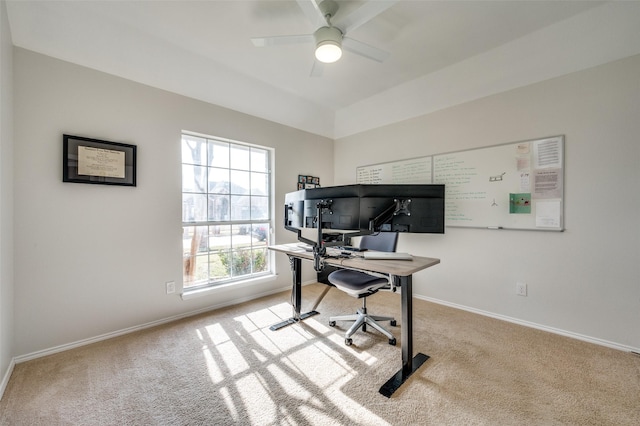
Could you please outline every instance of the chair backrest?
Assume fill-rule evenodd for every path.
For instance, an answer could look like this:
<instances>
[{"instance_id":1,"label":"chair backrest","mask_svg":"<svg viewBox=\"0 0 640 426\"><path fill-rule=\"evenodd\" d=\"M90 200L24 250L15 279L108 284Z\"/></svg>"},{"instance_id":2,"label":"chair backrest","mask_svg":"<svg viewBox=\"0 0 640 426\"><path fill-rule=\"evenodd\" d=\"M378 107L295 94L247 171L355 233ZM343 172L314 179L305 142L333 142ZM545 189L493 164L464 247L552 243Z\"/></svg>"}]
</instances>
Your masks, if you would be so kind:
<instances>
[{"instance_id":1,"label":"chair backrest","mask_svg":"<svg viewBox=\"0 0 640 426\"><path fill-rule=\"evenodd\" d=\"M376 234L366 235L362 237L359 246L360 248L373 250L385 252L395 252L397 244L398 236L398 232L380 232Z\"/></svg>"}]
</instances>

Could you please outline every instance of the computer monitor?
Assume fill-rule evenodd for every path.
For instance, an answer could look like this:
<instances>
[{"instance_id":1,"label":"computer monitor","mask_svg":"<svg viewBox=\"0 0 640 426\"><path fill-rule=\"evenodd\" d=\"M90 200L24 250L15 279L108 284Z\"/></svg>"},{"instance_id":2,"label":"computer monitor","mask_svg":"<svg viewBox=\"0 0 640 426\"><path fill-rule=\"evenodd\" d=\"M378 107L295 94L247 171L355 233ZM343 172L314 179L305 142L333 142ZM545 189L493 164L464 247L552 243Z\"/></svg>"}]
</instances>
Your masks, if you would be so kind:
<instances>
[{"instance_id":1,"label":"computer monitor","mask_svg":"<svg viewBox=\"0 0 640 426\"><path fill-rule=\"evenodd\" d=\"M304 228L318 228L318 220L322 221L320 228L326 233L350 231L359 235L381 232L444 233L444 185L429 185L425 184L415 185L394 184L386 185L358 185L339 186L299 190L285 195L285 228L294 231Z\"/></svg>"},{"instance_id":2,"label":"computer monitor","mask_svg":"<svg viewBox=\"0 0 640 426\"><path fill-rule=\"evenodd\" d=\"M370 185L359 184L298 190L285 195L285 209L284 224L286 229L298 233L298 240L313 246L314 258L314 268L319 272L322 268L321 257L325 255L327 246L343 244L348 244L349 237L383 232L444 233L444 185L401 185L397 184L385 185ZM307 238L302 235L303 228L317 228L316 239Z\"/></svg>"},{"instance_id":3,"label":"computer monitor","mask_svg":"<svg viewBox=\"0 0 640 426\"><path fill-rule=\"evenodd\" d=\"M445 233L444 218L444 185L397 185L361 185L360 200L360 229L372 232L398 232L421 233Z\"/></svg>"},{"instance_id":4,"label":"computer monitor","mask_svg":"<svg viewBox=\"0 0 640 426\"><path fill-rule=\"evenodd\" d=\"M359 189L357 185L348 186L305 189L285 194L285 228L298 234L299 240L312 245L320 247L327 245L336 245L344 242L344 232L352 234L359 230L360 214L360 206ZM303 228L318 230L317 237L313 240L302 236ZM317 226L320 219L322 226Z\"/></svg>"}]
</instances>

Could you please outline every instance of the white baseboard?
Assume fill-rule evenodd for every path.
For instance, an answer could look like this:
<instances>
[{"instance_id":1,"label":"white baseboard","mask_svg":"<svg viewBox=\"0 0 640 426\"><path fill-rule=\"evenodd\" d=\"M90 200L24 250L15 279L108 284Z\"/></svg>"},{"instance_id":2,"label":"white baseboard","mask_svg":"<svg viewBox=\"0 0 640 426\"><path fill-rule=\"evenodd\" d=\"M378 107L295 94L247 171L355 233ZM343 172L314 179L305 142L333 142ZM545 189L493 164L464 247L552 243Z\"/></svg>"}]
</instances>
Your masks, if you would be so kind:
<instances>
[{"instance_id":1,"label":"white baseboard","mask_svg":"<svg viewBox=\"0 0 640 426\"><path fill-rule=\"evenodd\" d=\"M107 333L97 336L46 349L15 357L12 363L17 364L50 355L94 343L127 334L167 323L192 316L256 299L289 290L291 290L291 286L285 286L276 289L260 293L252 294L249 296L236 299L197 310L184 313L143 324ZM314 280L301 284L305 285L317 282Z\"/></svg>"},{"instance_id":2,"label":"white baseboard","mask_svg":"<svg viewBox=\"0 0 640 426\"><path fill-rule=\"evenodd\" d=\"M2 382L0 382L0 400L1 400L3 396L8 383L14 369L16 363L15 358L13 359L12 359L3 377Z\"/></svg>"},{"instance_id":3,"label":"white baseboard","mask_svg":"<svg viewBox=\"0 0 640 426\"><path fill-rule=\"evenodd\" d=\"M167 323L192 316L256 299L289 290L289 285L284 287L241 298L236 299L219 304L154 321L104 334L90 338L19 356L13 358L0 384L0 399L1 399L15 365L24 362L72 349L116 337ZM415 298L501 320L588 342L627 352L640 353L640 349L593 337L567 331L482 310L419 295L414 295ZM301 284L305 285L317 283L313 280Z\"/></svg>"},{"instance_id":4,"label":"white baseboard","mask_svg":"<svg viewBox=\"0 0 640 426\"><path fill-rule=\"evenodd\" d=\"M528 327L545 331L552 333L599 345L627 352L631 352L635 354L640 354L640 348L636 348L605 340L543 325L527 321L469 307L432 298L414 294L415 298L446 306L470 312L489 317Z\"/></svg>"}]
</instances>

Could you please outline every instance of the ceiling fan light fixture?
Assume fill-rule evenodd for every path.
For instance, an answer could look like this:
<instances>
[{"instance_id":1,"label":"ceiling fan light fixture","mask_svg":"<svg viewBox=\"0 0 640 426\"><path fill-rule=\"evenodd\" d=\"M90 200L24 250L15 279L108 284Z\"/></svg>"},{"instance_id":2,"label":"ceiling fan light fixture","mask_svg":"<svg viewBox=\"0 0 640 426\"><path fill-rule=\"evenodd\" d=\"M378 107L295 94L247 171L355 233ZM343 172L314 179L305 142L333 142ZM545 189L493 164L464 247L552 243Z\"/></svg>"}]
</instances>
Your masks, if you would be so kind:
<instances>
[{"instance_id":1,"label":"ceiling fan light fixture","mask_svg":"<svg viewBox=\"0 0 640 426\"><path fill-rule=\"evenodd\" d=\"M342 40L342 32L338 29L334 27L321 27L314 34L316 41L316 45L315 56L318 61L325 63L331 63L335 62L341 58L342 54L341 42Z\"/></svg>"},{"instance_id":2,"label":"ceiling fan light fixture","mask_svg":"<svg viewBox=\"0 0 640 426\"><path fill-rule=\"evenodd\" d=\"M315 55L317 60L324 63L331 63L335 62L341 58L342 54L342 50L340 46L336 43L331 41L327 41L318 44L316 48Z\"/></svg>"}]
</instances>

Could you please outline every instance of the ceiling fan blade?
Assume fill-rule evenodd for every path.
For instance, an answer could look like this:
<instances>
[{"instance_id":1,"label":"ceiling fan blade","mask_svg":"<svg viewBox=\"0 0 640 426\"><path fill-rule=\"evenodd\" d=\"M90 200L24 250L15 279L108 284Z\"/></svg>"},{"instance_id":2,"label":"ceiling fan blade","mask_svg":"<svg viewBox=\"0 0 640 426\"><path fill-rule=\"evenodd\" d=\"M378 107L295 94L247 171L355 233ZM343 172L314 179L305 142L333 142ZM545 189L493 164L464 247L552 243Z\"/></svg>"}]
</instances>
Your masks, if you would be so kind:
<instances>
[{"instance_id":1,"label":"ceiling fan blade","mask_svg":"<svg viewBox=\"0 0 640 426\"><path fill-rule=\"evenodd\" d=\"M314 37L312 33L307 35L291 35L279 36L263 37L251 38L252 43L257 47L263 47L281 45L296 44L300 44L305 43L314 42Z\"/></svg>"},{"instance_id":2,"label":"ceiling fan blade","mask_svg":"<svg viewBox=\"0 0 640 426\"><path fill-rule=\"evenodd\" d=\"M324 69L324 64L318 60L314 60L311 71L310 76L311 77L318 77L322 76Z\"/></svg>"},{"instance_id":3,"label":"ceiling fan blade","mask_svg":"<svg viewBox=\"0 0 640 426\"><path fill-rule=\"evenodd\" d=\"M314 28L325 25L325 19L317 4L315 0L296 0L299 6L312 24L313 24Z\"/></svg>"},{"instance_id":4,"label":"ceiling fan blade","mask_svg":"<svg viewBox=\"0 0 640 426\"><path fill-rule=\"evenodd\" d=\"M338 17L332 23L343 31L344 35L357 28L366 23L398 2L400 0L369 0L359 8L343 18Z\"/></svg>"},{"instance_id":5,"label":"ceiling fan blade","mask_svg":"<svg viewBox=\"0 0 640 426\"><path fill-rule=\"evenodd\" d=\"M371 46L367 44L348 37L344 37L343 40L342 45L344 49L351 52L378 62L384 62L390 55L390 53L381 49Z\"/></svg>"}]
</instances>

